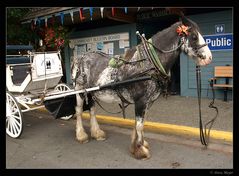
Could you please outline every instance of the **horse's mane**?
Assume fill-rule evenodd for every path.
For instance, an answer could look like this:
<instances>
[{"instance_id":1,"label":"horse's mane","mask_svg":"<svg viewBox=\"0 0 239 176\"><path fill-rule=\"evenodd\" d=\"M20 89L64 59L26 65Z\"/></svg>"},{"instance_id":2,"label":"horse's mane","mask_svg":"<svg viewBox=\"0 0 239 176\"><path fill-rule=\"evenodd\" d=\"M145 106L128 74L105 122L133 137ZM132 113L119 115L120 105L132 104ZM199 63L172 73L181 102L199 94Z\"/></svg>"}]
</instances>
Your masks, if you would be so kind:
<instances>
[{"instance_id":1,"label":"horse's mane","mask_svg":"<svg viewBox=\"0 0 239 176\"><path fill-rule=\"evenodd\" d=\"M130 60L133 56L136 50L136 49L135 45L134 47L128 49L125 54L124 57L125 60Z\"/></svg>"}]
</instances>

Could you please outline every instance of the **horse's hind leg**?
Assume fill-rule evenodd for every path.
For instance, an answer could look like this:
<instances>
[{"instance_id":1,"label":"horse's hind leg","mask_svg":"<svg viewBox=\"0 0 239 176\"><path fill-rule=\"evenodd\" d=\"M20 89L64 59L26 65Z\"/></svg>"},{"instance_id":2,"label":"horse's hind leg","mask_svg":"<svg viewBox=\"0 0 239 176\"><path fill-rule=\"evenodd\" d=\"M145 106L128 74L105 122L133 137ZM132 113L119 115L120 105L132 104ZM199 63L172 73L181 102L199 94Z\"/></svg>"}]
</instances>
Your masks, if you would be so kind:
<instances>
[{"instance_id":1,"label":"horse's hind leg","mask_svg":"<svg viewBox=\"0 0 239 176\"><path fill-rule=\"evenodd\" d=\"M133 132L132 137L130 151L134 156L137 159L146 159L150 158L149 148L149 144L144 140L143 132L144 122L145 111L147 106L141 102L140 101L135 103L135 109L136 121L135 128Z\"/></svg>"},{"instance_id":2,"label":"horse's hind leg","mask_svg":"<svg viewBox=\"0 0 239 176\"><path fill-rule=\"evenodd\" d=\"M93 104L90 108L90 112L91 120L90 118L91 128L91 137L96 139L97 140L105 140L106 138L105 132L102 130L100 128L96 118L95 111L95 105Z\"/></svg>"},{"instance_id":3,"label":"horse's hind leg","mask_svg":"<svg viewBox=\"0 0 239 176\"><path fill-rule=\"evenodd\" d=\"M77 119L76 126L76 138L80 143L84 143L88 142L88 136L85 131L83 127L82 120L83 105L84 101L80 96L79 94L76 94L77 106L75 107Z\"/></svg>"}]
</instances>

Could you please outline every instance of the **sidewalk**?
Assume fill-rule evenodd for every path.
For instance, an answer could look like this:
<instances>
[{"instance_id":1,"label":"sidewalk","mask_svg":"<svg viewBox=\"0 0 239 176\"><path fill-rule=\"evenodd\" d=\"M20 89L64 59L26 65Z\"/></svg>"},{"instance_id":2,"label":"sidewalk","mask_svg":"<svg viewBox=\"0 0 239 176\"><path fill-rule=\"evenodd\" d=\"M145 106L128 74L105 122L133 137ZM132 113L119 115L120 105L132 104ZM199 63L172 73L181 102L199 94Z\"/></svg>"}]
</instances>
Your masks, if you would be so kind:
<instances>
[{"instance_id":1,"label":"sidewalk","mask_svg":"<svg viewBox=\"0 0 239 176\"><path fill-rule=\"evenodd\" d=\"M198 101L196 97L184 97L176 95L174 96L170 96L166 99L162 97L155 101L149 110L147 116L146 121L163 123L168 124L180 125L192 127L199 128L199 118ZM233 130L233 101L224 102L224 101L216 99L214 105L218 108L219 112L218 116L216 120L213 125L212 130L216 130L232 132ZM201 102L202 110L202 119L204 124L215 116L216 113L215 110L208 107L211 101L211 99L206 98L202 98ZM101 102L102 106L109 111L116 112L120 111L119 104L109 104ZM108 113L103 110L97 105L96 110L97 115L115 116L116 117L123 118L122 113L116 114L112 114ZM126 109L126 119L134 119L134 105L129 105Z\"/></svg>"}]
</instances>

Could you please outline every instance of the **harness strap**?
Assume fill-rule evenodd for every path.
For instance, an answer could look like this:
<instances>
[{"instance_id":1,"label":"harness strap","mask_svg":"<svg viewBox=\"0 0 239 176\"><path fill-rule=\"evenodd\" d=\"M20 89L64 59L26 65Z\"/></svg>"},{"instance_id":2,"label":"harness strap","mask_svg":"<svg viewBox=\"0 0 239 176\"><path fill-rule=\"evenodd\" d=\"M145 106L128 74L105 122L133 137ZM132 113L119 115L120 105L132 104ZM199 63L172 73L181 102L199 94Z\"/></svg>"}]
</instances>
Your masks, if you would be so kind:
<instances>
[{"instance_id":1,"label":"harness strap","mask_svg":"<svg viewBox=\"0 0 239 176\"><path fill-rule=\"evenodd\" d=\"M109 111L104 108L94 96L92 96L92 98L99 106L101 108L108 113L114 114L118 114L122 112L123 111L113 112Z\"/></svg>"},{"instance_id":2,"label":"harness strap","mask_svg":"<svg viewBox=\"0 0 239 176\"><path fill-rule=\"evenodd\" d=\"M147 41L151 44L147 46L149 46L149 50L153 56L152 58L154 63L155 61L156 66L159 67L165 76L168 77L168 75L165 70L161 62L160 61L160 60L155 50L154 51L154 47L152 45L152 39L151 38Z\"/></svg>"}]
</instances>

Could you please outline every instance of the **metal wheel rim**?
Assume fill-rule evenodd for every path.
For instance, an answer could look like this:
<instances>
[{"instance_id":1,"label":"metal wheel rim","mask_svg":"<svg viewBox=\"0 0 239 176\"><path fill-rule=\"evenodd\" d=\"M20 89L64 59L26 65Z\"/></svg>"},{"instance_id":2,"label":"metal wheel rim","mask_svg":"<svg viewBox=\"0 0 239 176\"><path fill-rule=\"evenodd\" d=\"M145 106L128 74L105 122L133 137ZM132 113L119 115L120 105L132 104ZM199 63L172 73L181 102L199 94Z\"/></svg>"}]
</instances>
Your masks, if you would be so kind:
<instances>
[{"instance_id":1,"label":"metal wheel rim","mask_svg":"<svg viewBox=\"0 0 239 176\"><path fill-rule=\"evenodd\" d=\"M56 90L63 91L70 90L70 87L65 84L60 84L56 86L55 89ZM68 120L74 116L72 115L68 115L70 116L65 116L59 118L63 120Z\"/></svg>"},{"instance_id":2,"label":"metal wheel rim","mask_svg":"<svg viewBox=\"0 0 239 176\"><path fill-rule=\"evenodd\" d=\"M21 135L23 126L22 125L22 113L20 108L18 104L16 99L8 92L6 94L6 132L9 136L13 138L17 138Z\"/></svg>"}]
</instances>

